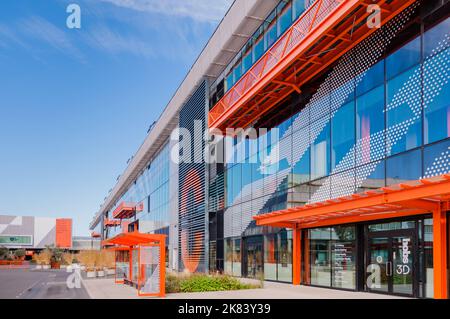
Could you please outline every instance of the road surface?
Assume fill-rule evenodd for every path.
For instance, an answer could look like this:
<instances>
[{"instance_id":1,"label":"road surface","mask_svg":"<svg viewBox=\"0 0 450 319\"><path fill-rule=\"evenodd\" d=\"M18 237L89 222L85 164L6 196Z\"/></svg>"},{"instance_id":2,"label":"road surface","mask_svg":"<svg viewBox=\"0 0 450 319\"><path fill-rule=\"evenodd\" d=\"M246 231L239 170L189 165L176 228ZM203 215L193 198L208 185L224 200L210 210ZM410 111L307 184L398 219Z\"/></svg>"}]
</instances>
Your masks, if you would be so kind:
<instances>
[{"instance_id":1,"label":"road surface","mask_svg":"<svg viewBox=\"0 0 450 319\"><path fill-rule=\"evenodd\" d=\"M0 269L0 299L88 299L90 298L82 283L80 288L69 289L66 283L66 279L71 274L61 270L46 270L18 269Z\"/></svg>"}]
</instances>

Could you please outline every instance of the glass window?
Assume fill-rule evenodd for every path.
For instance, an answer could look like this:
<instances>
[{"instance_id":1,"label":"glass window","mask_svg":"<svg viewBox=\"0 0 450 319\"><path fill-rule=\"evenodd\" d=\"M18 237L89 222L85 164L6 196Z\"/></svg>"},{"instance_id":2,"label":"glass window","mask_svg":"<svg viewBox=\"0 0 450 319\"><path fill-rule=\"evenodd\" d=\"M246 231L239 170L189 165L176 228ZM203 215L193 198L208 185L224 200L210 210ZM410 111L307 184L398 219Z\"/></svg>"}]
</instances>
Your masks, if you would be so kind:
<instances>
[{"instance_id":1,"label":"glass window","mask_svg":"<svg viewBox=\"0 0 450 319\"><path fill-rule=\"evenodd\" d=\"M229 238L225 240L225 255L224 270L225 274L232 275L233 255L233 243L232 239L229 239Z\"/></svg>"},{"instance_id":2,"label":"glass window","mask_svg":"<svg viewBox=\"0 0 450 319\"><path fill-rule=\"evenodd\" d=\"M330 198L337 198L355 193L356 188L355 187L355 169L348 170L331 176L330 194Z\"/></svg>"},{"instance_id":3,"label":"glass window","mask_svg":"<svg viewBox=\"0 0 450 319\"><path fill-rule=\"evenodd\" d=\"M425 97L430 97L429 101L425 101L424 110L424 136L426 144L441 140L450 136L450 83L444 83L436 84L436 77L435 73L436 69L436 62L443 58L442 55L446 55L447 60L450 54L450 48L431 59L426 61L423 68L424 85L423 89ZM438 92L436 91L437 87L442 89Z\"/></svg>"},{"instance_id":4,"label":"glass window","mask_svg":"<svg viewBox=\"0 0 450 319\"><path fill-rule=\"evenodd\" d=\"M305 10L305 0L293 0L293 12L294 20L296 20Z\"/></svg>"},{"instance_id":5,"label":"glass window","mask_svg":"<svg viewBox=\"0 0 450 319\"><path fill-rule=\"evenodd\" d=\"M312 142L311 149L311 179L316 179L325 176L329 175L330 169L330 128L331 126L329 121L325 127L314 142Z\"/></svg>"},{"instance_id":6,"label":"glass window","mask_svg":"<svg viewBox=\"0 0 450 319\"><path fill-rule=\"evenodd\" d=\"M276 23L272 23L268 28L265 34L266 43L265 48L267 50L274 44L277 39L277 25Z\"/></svg>"},{"instance_id":7,"label":"glass window","mask_svg":"<svg viewBox=\"0 0 450 319\"><path fill-rule=\"evenodd\" d=\"M356 228L353 226L337 226L331 228L331 254L332 276L332 287L347 289L356 289Z\"/></svg>"},{"instance_id":8,"label":"glass window","mask_svg":"<svg viewBox=\"0 0 450 319\"><path fill-rule=\"evenodd\" d=\"M348 153L355 143L355 107L354 100L340 108L332 119L332 139L331 137L332 145L332 169L335 169ZM354 167L354 154L353 156L346 158L340 170L348 169Z\"/></svg>"},{"instance_id":9,"label":"glass window","mask_svg":"<svg viewBox=\"0 0 450 319\"><path fill-rule=\"evenodd\" d=\"M450 171L450 140L447 140L431 146L425 148L424 153L424 176L427 177L440 176L438 175L448 174Z\"/></svg>"},{"instance_id":10,"label":"glass window","mask_svg":"<svg viewBox=\"0 0 450 319\"><path fill-rule=\"evenodd\" d=\"M227 207L229 207L233 205L234 196L233 191L233 176L232 167L230 167L226 172L226 191Z\"/></svg>"},{"instance_id":11,"label":"glass window","mask_svg":"<svg viewBox=\"0 0 450 319\"><path fill-rule=\"evenodd\" d=\"M359 193L371 190L375 190L386 186L385 177L385 161L375 162L356 168L356 181L357 185L360 185L358 191Z\"/></svg>"},{"instance_id":12,"label":"glass window","mask_svg":"<svg viewBox=\"0 0 450 319\"><path fill-rule=\"evenodd\" d=\"M389 79L420 63L421 55L421 42L419 37L408 43L395 52L390 55L386 60L386 68L387 78Z\"/></svg>"},{"instance_id":13,"label":"glass window","mask_svg":"<svg viewBox=\"0 0 450 319\"><path fill-rule=\"evenodd\" d=\"M414 106L407 102L399 104L399 95L406 94L404 90L408 90L407 94L413 96L420 101L421 97L421 90L420 85L411 85L410 79L421 71L419 66L410 69L387 82L387 123L388 127L387 144L387 154L392 155L412 149L422 145L422 133L421 108L419 102L414 110Z\"/></svg>"},{"instance_id":14,"label":"glass window","mask_svg":"<svg viewBox=\"0 0 450 319\"><path fill-rule=\"evenodd\" d=\"M426 60L431 57L435 54L448 48L450 43L447 41L443 41L446 37L450 28L450 18L443 21L436 26L424 33L424 55Z\"/></svg>"},{"instance_id":15,"label":"glass window","mask_svg":"<svg viewBox=\"0 0 450 319\"><path fill-rule=\"evenodd\" d=\"M425 298L434 298L434 273L433 250L433 219L424 219L424 226L423 247L425 272L424 276L425 286Z\"/></svg>"},{"instance_id":16,"label":"glass window","mask_svg":"<svg viewBox=\"0 0 450 319\"><path fill-rule=\"evenodd\" d=\"M321 229L314 229L308 230L309 246L310 253L308 257L307 266L309 261L310 273L310 277L309 281L311 285L315 285L329 287L331 286L331 267L330 244L330 238L331 234L329 228L325 228Z\"/></svg>"},{"instance_id":17,"label":"glass window","mask_svg":"<svg viewBox=\"0 0 450 319\"><path fill-rule=\"evenodd\" d=\"M252 53L251 51L247 53L244 55L242 65L242 73L245 74L251 67L253 62L252 61Z\"/></svg>"},{"instance_id":18,"label":"glass window","mask_svg":"<svg viewBox=\"0 0 450 319\"><path fill-rule=\"evenodd\" d=\"M287 282L292 283L292 231L283 231L277 235L278 243L277 265L278 281Z\"/></svg>"},{"instance_id":19,"label":"glass window","mask_svg":"<svg viewBox=\"0 0 450 319\"><path fill-rule=\"evenodd\" d=\"M278 19L278 36L280 36L291 26L292 22L292 8L291 3L288 3L282 10Z\"/></svg>"},{"instance_id":20,"label":"glass window","mask_svg":"<svg viewBox=\"0 0 450 319\"><path fill-rule=\"evenodd\" d=\"M264 238L265 241L264 246L264 279L268 280L272 280L277 281L277 263L276 259L277 249L277 241L275 235L269 235Z\"/></svg>"},{"instance_id":21,"label":"glass window","mask_svg":"<svg viewBox=\"0 0 450 319\"><path fill-rule=\"evenodd\" d=\"M384 82L384 59L373 66L367 71L362 79L357 86L356 91L356 92L358 96L363 94L378 86Z\"/></svg>"},{"instance_id":22,"label":"glass window","mask_svg":"<svg viewBox=\"0 0 450 319\"><path fill-rule=\"evenodd\" d=\"M360 147L357 148L356 155L356 165L358 166L384 157L385 153L384 146L384 133L383 133L385 126L384 111L384 102L385 98L384 93L384 85L376 88L357 99L357 103L356 136Z\"/></svg>"},{"instance_id":23,"label":"glass window","mask_svg":"<svg viewBox=\"0 0 450 319\"><path fill-rule=\"evenodd\" d=\"M235 66L234 71L234 79L235 83L238 82L242 75L242 65L240 62L239 64Z\"/></svg>"},{"instance_id":24,"label":"glass window","mask_svg":"<svg viewBox=\"0 0 450 319\"><path fill-rule=\"evenodd\" d=\"M234 83L234 74L232 71L226 78L226 91L227 91L233 87Z\"/></svg>"},{"instance_id":25,"label":"glass window","mask_svg":"<svg viewBox=\"0 0 450 319\"><path fill-rule=\"evenodd\" d=\"M253 63L255 63L261 58L264 53L264 39L262 36L256 40L253 46Z\"/></svg>"},{"instance_id":26,"label":"glass window","mask_svg":"<svg viewBox=\"0 0 450 319\"><path fill-rule=\"evenodd\" d=\"M401 183L420 179L422 171L422 161L421 150L416 150L408 153L393 157L388 159L386 164L387 166L387 185L399 184Z\"/></svg>"},{"instance_id":27,"label":"glass window","mask_svg":"<svg viewBox=\"0 0 450 319\"><path fill-rule=\"evenodd\" d=\"M242 276L241 267L241 239L234 239L233 242L233 264L232 275L238 277Z\"/></svg>"}]
</instances>

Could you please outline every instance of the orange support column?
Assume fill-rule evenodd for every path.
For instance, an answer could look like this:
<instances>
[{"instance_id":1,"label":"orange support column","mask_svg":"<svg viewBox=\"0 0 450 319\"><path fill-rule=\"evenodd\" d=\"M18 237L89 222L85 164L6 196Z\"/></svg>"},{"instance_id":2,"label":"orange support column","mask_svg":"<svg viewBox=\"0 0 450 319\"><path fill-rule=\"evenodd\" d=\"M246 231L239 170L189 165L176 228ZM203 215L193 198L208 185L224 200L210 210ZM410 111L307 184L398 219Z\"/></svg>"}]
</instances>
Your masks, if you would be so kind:
<instances>
[{"instance_id":1,"label":"orange support column","mask_svg":"<svg viewBox=\"0 0 450 319\"><path fill-rule=\"evenodd\" d=\"M301 281L301 229L297 228L294 228L293 231L293 281L293 285L300 285Z\"/></svg>"},{"instance_id":2,"label":"orange support column","mask_svg":"<svg viewBox=\"0 0 450 319\"><path fill-rule=\"evenodd\" d=\"M165 249L165 240L161 240L159 244L160 254L160 295L161 297L165 297L165 266L166 268L165 259L166 259L165 254L166 254Z\"/></svg>"},{"instance_id":3,"label":"orange support column","mask_svg":"<svg viewBox=\"0 0 450 319\"><path fill-rule=\"evenodd\" d=\"M446 299L448 294L447 291L447 236L446 231L447 227L446 222L446 212L442 211L442 209L437 209L433 214L433 241L434 285L434 299Z\"/></svg>"}]
</instances>

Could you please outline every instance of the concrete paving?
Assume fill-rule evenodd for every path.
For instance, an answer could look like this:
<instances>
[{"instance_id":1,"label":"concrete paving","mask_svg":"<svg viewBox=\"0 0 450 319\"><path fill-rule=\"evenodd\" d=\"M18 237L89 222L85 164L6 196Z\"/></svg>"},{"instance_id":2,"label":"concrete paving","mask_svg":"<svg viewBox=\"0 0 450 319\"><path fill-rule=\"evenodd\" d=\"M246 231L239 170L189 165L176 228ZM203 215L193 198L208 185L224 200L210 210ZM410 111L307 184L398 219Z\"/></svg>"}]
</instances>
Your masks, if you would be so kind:
<instances>
[{"instance_id":1,"label":"concrete paving","mask_svg":"<svg viewBox=\"0 0 450 319\"><path fill-rule=\"evenodd\" d=\"M90 297L84 287L71 289L67 288L66 279L71 274L61 270L44 270L22 269L2 269L0 272L0 299L89 299Z\"/></svg>"},{"instance_id":2,"label":"concrete paving","mask_svg":"<svg viewBox=\"0 0 450 319\"><path fill-rule=\"evenodd\" d=\"M268 282L264 282L264 288L247 290L198 293L187 293L167 294L167 299L248 299L403 299L399 297L360 292L352 292L321 288L302 286L295 286L287 284ZM91 279L82 281L88 293L92 299L142 299L142 297L138 297L136 289L125 285L115 284L113 279Z\"/></svg>"}]
</instances>

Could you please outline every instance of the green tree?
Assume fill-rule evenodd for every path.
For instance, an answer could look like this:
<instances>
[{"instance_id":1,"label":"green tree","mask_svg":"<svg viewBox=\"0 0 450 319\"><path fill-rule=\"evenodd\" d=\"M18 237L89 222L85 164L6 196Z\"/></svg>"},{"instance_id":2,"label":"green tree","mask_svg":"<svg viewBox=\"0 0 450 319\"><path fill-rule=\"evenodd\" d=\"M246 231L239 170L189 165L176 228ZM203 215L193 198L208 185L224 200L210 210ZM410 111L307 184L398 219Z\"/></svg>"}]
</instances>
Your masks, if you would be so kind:
<instances>
[{"instance_id":1,"label":"green tree","mask_svg":"<svg viewBox=\"0 0 450 319\"><path fill-rule=\"evenodd\" d=\"M25 256L26 254L26 253L25 249L19 249L15 251L14 254L17 259L19 259Z\"/></svg>"},{"instance_id":2,"label":"green tree","mask_svg":"<svg viewBox=\"0 0 450 319\"><path fill-rule=\"evenodd\" d=\"M0 260L2 259L6 259L8 257L9 253L9 252L8 248L1 246L0 247Z\"/></svg>"}]
</instances>

